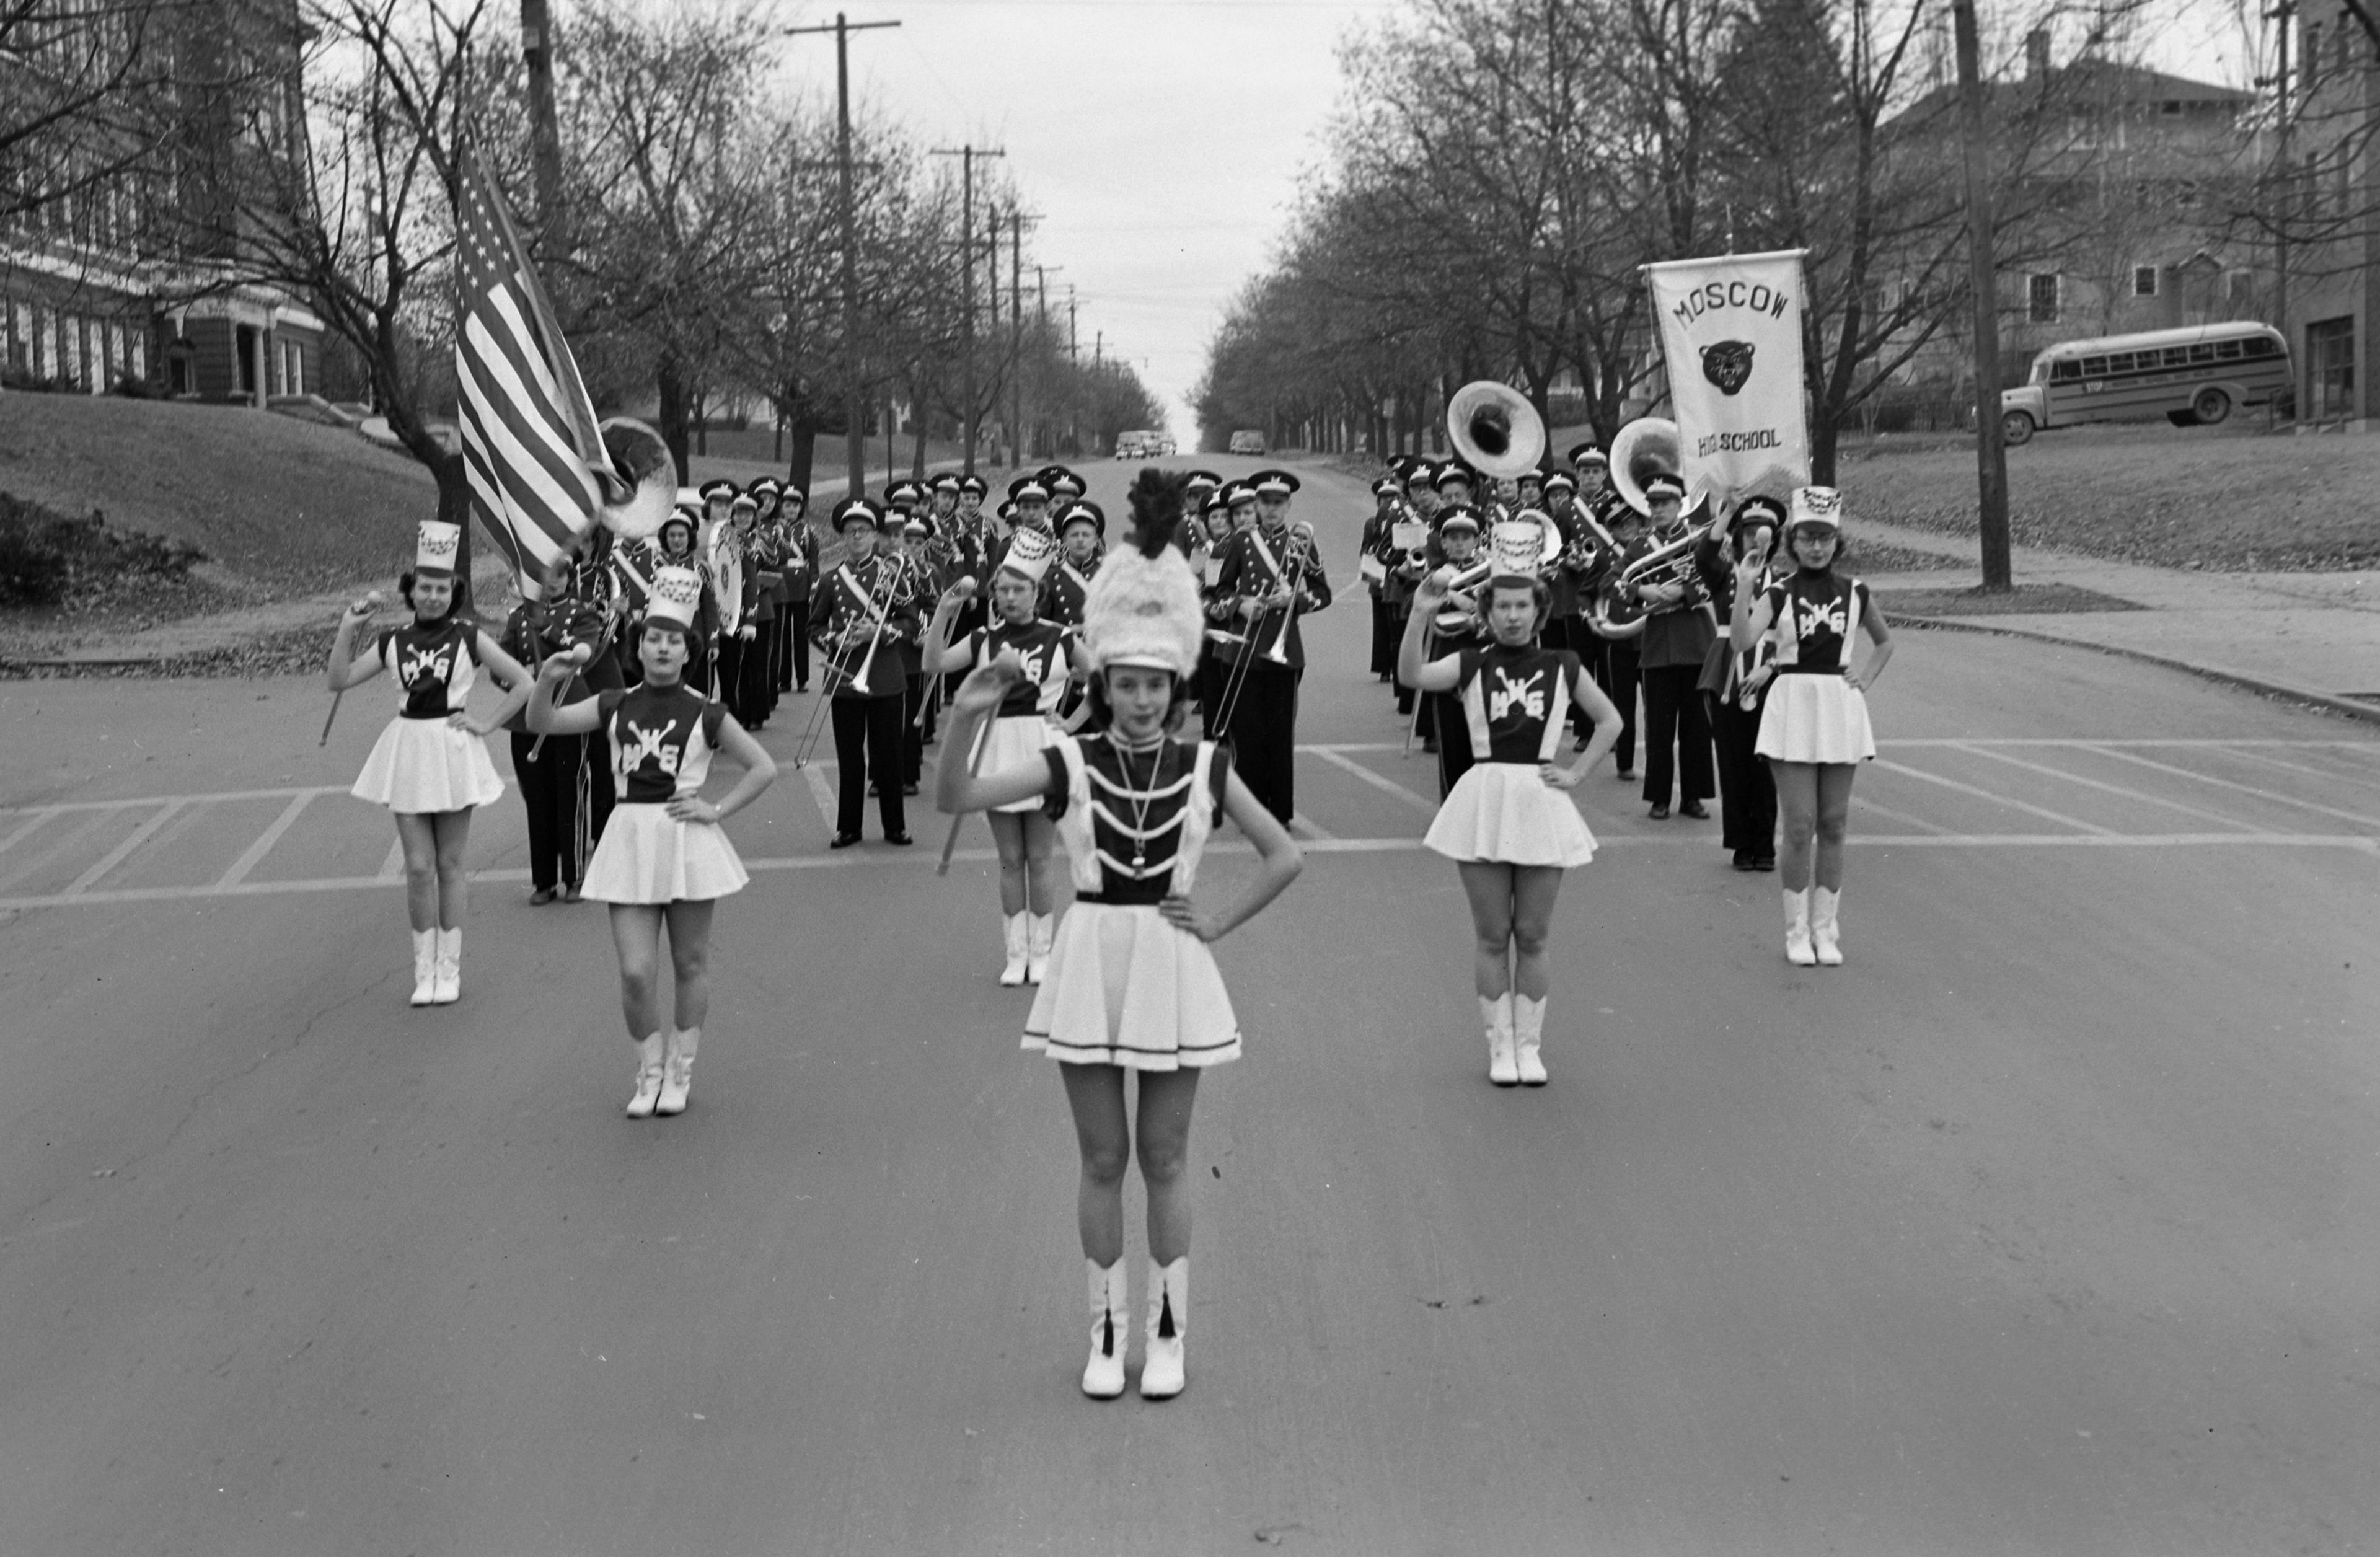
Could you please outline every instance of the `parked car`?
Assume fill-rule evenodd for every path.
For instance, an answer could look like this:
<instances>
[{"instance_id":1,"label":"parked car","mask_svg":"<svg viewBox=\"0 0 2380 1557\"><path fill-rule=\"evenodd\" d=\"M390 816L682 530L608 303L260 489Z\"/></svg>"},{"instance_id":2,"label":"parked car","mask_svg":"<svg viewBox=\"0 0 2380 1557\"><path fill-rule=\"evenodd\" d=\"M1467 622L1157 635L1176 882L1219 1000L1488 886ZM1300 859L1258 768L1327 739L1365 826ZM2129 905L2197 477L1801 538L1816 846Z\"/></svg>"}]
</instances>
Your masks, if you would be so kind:
<instances>
[{"instance_id":1,"label":"parked car","mask_svg":"<svg viewBox=\"0 0 2380 1557\"><path fill-rule=\"evenodd\" d=\"M1164 447L1166 441L1160 432L1149 431L1133 431L1119 433L1112 457L1118 460L1151 457L1167 451Z\"/></svg>"},{"instance_id":2,"label":"parked car","mask_svg":"<svg viewBox=\"0 0 2380 1557\"><path fill-rule=\"evenodd\" d=\"M2235 407L2263 405L2290 395L2294 381L2286 341L2277 330L2258 322L2237 322L2058 343L2036 354L2027 382L2001 392L2003 441L2011 446L2028 443L2037 430L2096 421L2143 420L2162 416L2178 426L2216 424L2227 420Z\"/></svg>"},{"instance_id":3,"label":"parked car","mask_svg":"<svg viewBox=\"0 0 2380 1557\"><path fill-rule=\"evenodd\" d=\"M1233 432L1229 440L1228 452L1234 455L1262 456L1268 453L1266 440L1261 431L1243 429Z\"/></svg>"}]
</instances>

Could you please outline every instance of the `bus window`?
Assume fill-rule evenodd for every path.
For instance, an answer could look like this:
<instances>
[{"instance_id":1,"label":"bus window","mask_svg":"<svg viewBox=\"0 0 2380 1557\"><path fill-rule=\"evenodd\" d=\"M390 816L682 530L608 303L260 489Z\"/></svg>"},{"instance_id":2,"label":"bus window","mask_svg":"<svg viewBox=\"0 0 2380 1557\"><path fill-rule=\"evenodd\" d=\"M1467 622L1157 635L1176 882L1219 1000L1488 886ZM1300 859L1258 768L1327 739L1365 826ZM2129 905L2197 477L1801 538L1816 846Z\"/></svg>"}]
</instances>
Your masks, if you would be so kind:
<instances>
[{"instance_id":1,"label":"bus window","mask_svg":"<svg viewBox=\"0 0 2380 1557\"><path fill-rule=\"evenodd\" d=\"M2169 347L2164 349L2162 354L2163 365L2168 368L2178 368L2186 366L2189 359L2189 350L2185 347Z\"/></svg>"},{"instance_id":2,"label":"bus window","mask_svg":"<svg viewBox=\"0 0 2380 1557\"><path fill-rule=\"evenodd\" d=\"M2077 360L2069 359L2056 362L2052 366L2052 378L2058 382L2078 382L2082 377L2082 364Z\"/></svg>"},{"instance_id":3,"label":"bus window","mask_svg":"<svg viewBox=\"0 0 2380 1557\"><path fill-rule=\"evenodd\" d=\"M2236 340L2228 340L2216 343L2216 352L2218 359L2227 360L2239 359L2242 356L2241 343Z\"/></svg>"},{"instance_id":4,"label":"bus window","mask_svg":"<svg viewBox=\"0 0 2380 1557\"><path fill-rule=\"evenodd\" d=\"M2251 337L2243 342L2244 355L2250 358L2265 358L2278 354L2277 345L2269 336Z\"/></svg>"},{"instance_id":5,"label":"bus window","mask_svg":"<svg viewBox=\"0 0 2380 1557\"><path fill-rule=\"evenodd\" d=\"M2047 360L2036 360L2034 364L2028 382L2034 383L2045 383L2048 382L2051 367Z\"/></svg>"},{"instance_id":6,"label":"bus window","mask_svg":"<svg viewBox=\"0 0 2380 1557\"><path fill-rule=\"evenodd\" d=\"M2081 366L2082 375L2086 377L2096 377L2104 375L2109 371L2110 359L2104 357L2093 357L2082 359Z\"/></svg>"},{"instance_id":7,"label":"bus window","mask_svg":"<svg viewBox=\"0 0 2380 1557\"><path fill-rule=\"evenodd\" d=\"M2107 371L2110 375L2131 371L2135 364L2132 353L2112 353L2107 359Z\"/></svg>"},{"instance_id":8,"label":"bus window","mask_svg":"<svg viewBox=\"0 0 2380 1557\"><path fill-rule=\"evenodd\" d=\"M2215 360L2216 355L2214 346L2210 343L2201 343L2189 347L2189 359L2192 363L2209 363Z\"/></svg>"}]
</instances>

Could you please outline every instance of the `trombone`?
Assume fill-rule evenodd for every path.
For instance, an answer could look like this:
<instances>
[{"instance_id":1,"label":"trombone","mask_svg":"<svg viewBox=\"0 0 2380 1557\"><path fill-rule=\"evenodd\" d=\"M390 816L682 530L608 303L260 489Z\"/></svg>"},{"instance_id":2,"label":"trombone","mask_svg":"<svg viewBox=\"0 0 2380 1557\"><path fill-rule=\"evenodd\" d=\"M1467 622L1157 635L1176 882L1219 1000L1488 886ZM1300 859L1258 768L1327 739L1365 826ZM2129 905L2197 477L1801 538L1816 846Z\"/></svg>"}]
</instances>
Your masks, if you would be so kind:
<instances>
[{"instance_id":1,"label":"trombone","mask_svg":"<svg viewBox=\"0 0 2380 1557\"><path fill-rule=\"evenodd\" d=\"M1289 525L1289 542L1284 549L1276 588L1288 588L1293 597L1286 607L1265 605L1248 625L1240 653L1235 661L1220 700L1214 727L1220 737L1230 736L1232 718L1252 663L1260 655L1276 665L1287 666L1286 638L1294 622L1303 577L1315 553L1316 540L1312 525L1300 521ZM1270 643L1261 651L1256 649L1268 618L1276 609L1284 612L1284 618Z\"/></svg>"},{"instance_id":2,"label":"trombone","mask_svg":"<svg viewBox=\"0 0 2380 1557\"><path fill-rule=\"evenodd\" d=\"M835 693L835 676L842 673L849 685L865 687L868 686L868 676L888 625L887 614L911 564L906 553L883 559L865 609L865 620L872 624L868 651L856 670L843 674L840 661L848 653L862 619L856 617L843 629L828 659L819 698L795 751L795 767L806 767L822 729L821 721Z\"/></svg>"}]
</instances>

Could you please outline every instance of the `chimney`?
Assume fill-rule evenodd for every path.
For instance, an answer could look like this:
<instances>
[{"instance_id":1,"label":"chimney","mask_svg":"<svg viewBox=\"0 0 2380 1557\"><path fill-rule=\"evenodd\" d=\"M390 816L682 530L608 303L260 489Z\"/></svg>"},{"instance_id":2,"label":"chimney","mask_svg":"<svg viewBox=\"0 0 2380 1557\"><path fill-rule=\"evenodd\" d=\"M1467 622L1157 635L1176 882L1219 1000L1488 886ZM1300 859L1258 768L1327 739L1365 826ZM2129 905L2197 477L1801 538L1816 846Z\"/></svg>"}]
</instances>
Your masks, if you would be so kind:
<instances>
[{"instance_id":1,"label":"chimney","mask_svg":"<svg viewBox=\"0 0 2380 1557\"><path fill-rule=\"evenodd\" d=\"M2026 80L2037 82L2046 79L2050 68L2050 38L2046 29L2034 29L2026 34Z\"/></svg>"}]
</instances>

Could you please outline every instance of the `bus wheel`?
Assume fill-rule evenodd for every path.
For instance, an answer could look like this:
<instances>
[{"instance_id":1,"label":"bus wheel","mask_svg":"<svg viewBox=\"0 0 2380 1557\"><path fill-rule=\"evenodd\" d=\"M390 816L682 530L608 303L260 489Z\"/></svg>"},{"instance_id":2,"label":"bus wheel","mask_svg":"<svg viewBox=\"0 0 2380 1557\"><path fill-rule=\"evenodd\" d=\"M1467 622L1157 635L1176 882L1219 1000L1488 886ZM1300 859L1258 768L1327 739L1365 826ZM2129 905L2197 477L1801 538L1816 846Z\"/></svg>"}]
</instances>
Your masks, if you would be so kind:
<instances>
[{"instance_id":1,"label":"bus wheel","mask_svg":"<svg viewBox=\"0 0 2380 1557\"><path fill-rule=\"evenodd\" d=\"M2003 413L2002 431L2004 446L2018 446L2029 443L2034 434L2035 425L2031 414L2021 410Z\"/></svg>"},{"instance_id":2,"label":"bus wheel","mask_svg":"<svg viewBox=\"0 0 2380 1557\"><path fill-rule=\"evenodd\" d=\"M2202 425L2218 425L2227 419L2231 409L2231 403L2228 395L2220 389L2207 388L2199 392L2192 401L2192 412L2196 422Z\"/></svg>"}]
</instances>

